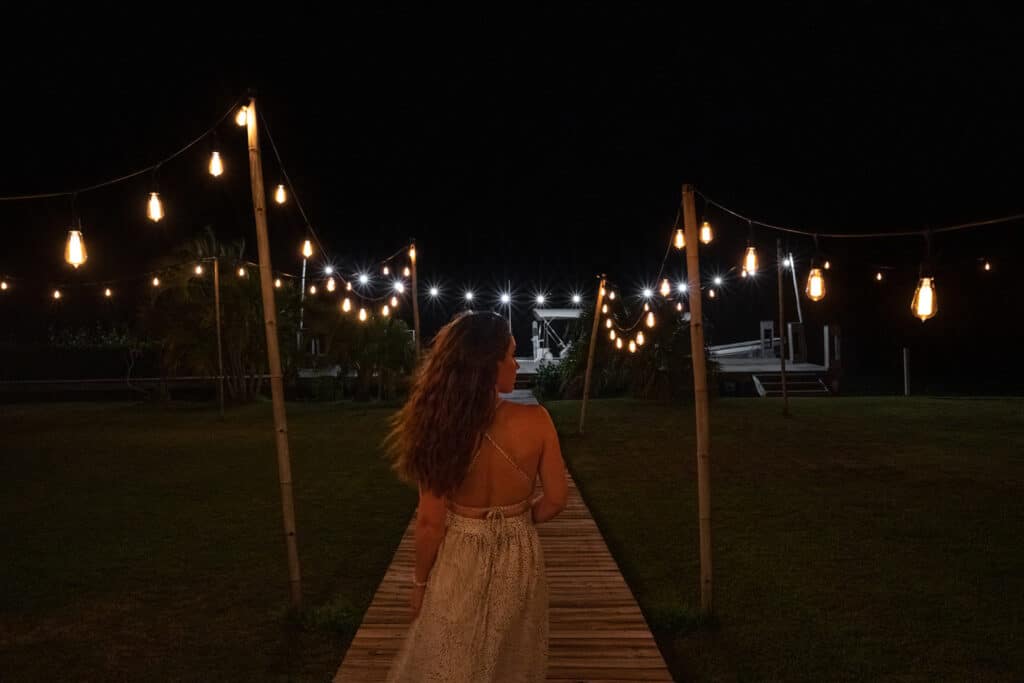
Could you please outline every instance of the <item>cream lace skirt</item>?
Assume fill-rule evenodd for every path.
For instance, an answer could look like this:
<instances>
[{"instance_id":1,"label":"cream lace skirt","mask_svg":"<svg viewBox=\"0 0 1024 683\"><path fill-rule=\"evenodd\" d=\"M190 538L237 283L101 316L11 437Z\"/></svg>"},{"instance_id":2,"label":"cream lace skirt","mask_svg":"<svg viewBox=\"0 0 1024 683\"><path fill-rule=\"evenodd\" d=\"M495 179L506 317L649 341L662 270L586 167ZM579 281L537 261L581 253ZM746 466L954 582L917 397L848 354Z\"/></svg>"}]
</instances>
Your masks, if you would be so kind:
<instances>
[{"instance_id":1,"label":"cream lace skirt","mask_svg":"<svg viewBox=\"0 0 1024 683\"><path fill-rule=\"evenodd\" d=\"M548 648L548 590L542 551L529 508L518 514L504 514L522 509L522 505L492 508L483 520L447 512L447 530L429 578L420 613L414 621L390 669L387 682L442 681L447 683L538 682L546 679Z\"/></svg>"}]
</instances>

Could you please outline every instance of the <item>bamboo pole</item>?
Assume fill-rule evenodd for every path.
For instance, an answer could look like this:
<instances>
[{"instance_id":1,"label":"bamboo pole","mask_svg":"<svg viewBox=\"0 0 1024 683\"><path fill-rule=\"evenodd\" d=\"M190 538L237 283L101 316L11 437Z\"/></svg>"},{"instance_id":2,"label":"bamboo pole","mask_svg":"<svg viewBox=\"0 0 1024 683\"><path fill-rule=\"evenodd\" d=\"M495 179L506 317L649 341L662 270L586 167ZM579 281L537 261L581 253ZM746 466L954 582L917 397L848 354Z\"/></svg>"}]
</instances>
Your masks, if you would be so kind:
<instances>
[{"instance_id":1,"label":"bamboo pole","mask_svg":"<svg viewBox=\"0 0 1024 683\"><path fill-rule=\"evenodd\" d=\"M602 306L605 294L606 280L606 276L602 274L596 299L592 329L589 341L588 358L585 375L584 390L581 405L579 428L579 434L584 434L584 427L587 404L589 397L593 364L597 341Z\"/></svg>"},{"instance_id":2,"label":"bamboo pole","mask_svg":"<svg viewBox=\"0 0 1024 683\"><path fill-rule=\"evenodd\" d=\"M294 507L286 414L284 402L282 371L279 351L276 312L265 205L265 196L258 133L258 121L255 97L250 97L248 108L247 125L250 171L259 258L259 268L272 398L275 439L282 500L283 520L288 559L291 603L296 608L301 605L302 598L300 568L297 550Z\"/></svg>"},{"instance_id":3,"label":"bamboo pole","mask_svg":"<svg viewBox=\"0 0 1024 683\"><path fill-rule=\"evenodd\" d=\"M783 284L783 260L782 241L780 237L777 241L777 269L778 291L778 299L780 330L780 368L781 384L783 400L783 416L789 416L788 399L788 395L786 381L786 340L784 299Z\"/></svg>"},{"instance_id":4,"label":"bamboo pole","mask_svg":"<svg viewBox=\"0 0 1024 683\"><path fill-rule=\"evenodd\" d=\"M713 567L711 521L710 460L710 436L709 413L702 311L702 295L700 275L698 230L693 185L683 184L682 208L686 245L686 253L690 314L690 331L694 386L697 447L698 500L700 555L700 612L709 617L713 612Z\"/></svg>"},{"instance_id":5,"label":"bamboo pole","mask_svg":"<svg viewBox=\"0 0 1024 683\"><path fill-rule=\"evenodd\" d=\"M409 254L411 266L412 301L413 307L415 350L416 354L415 359L417 366L422 352L420 317L418 298L418 284L417 261L418 256L415 239L412 239Z\"/></svg>"},{"instance_id":6,"label":"bamboo pole","mask_svg":"<svg viewBox=\"0 0 1024 683\"><path fill-rule=\"evenodd\" d=\"M216 322L217 351L218 359L218 397L220 417L223 419L225 414L224 399L224 378L223 361L220 294L219 269L219 257L214 257L215 318Z\"/></svg>"}]
</instances>

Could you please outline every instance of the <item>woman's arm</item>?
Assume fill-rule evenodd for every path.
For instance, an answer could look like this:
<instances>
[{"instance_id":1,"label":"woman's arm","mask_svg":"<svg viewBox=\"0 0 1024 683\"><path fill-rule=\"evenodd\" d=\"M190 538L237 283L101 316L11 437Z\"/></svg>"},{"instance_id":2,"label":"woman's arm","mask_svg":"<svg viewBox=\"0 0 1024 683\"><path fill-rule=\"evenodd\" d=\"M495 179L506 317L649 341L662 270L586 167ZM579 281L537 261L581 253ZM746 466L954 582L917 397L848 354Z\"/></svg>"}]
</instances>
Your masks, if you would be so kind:
<instances>
[{"instance_id":1,"label":"woman's arm","mask_svg":"<svg viewBox=\"0 0 1024 683\"><path fill-rule=\"evenodd\" d=\"M437 552L446 532L445 524L447 508L443 497L439 497L421 486L415 529L415 545L416 553L415 582L426 582L436 559Z\"/></svg>"},{"instance_id":2,"label":"woman's arm","mask_svg":"<svg viewBox=\"0 0 1024 683\"><path fill-rule=\"evenodd\" d=\"M535 524L551 520L563 510L567 502L568 484L565 467L556 430L548 412L543 407L539 407L538 414L539 427L542 437L542 453L538 469L544 494L532 501L532 517Z\"/></svg>"}]
</instances>

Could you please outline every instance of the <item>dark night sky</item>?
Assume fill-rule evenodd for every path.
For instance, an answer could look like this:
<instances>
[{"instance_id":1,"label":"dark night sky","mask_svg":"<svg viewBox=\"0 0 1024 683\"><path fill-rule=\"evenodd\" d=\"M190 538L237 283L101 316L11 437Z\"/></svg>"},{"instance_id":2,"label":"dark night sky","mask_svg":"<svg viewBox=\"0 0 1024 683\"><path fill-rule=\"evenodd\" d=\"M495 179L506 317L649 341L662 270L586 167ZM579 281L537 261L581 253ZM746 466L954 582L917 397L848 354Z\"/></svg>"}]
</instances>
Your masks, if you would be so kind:
<instances>
[{"instance_id":1,"label":"dark night sky","mask_svg":"<svg viewBox=\"0 0 1024 683\"><path fill-rule=\"evenodd\" d=\"M152 163L207 128L249 85L255 88L289 172L320 236L346 267L392 252L412 235L421 243L423 279L443 278L450 290L470 282L483 293L510 278L523 291L538 283L557 295L589 284L602 269L625 285L654 279L678 204L680 183L690 182L727 205L766 221L826 232L870 232L935 226L1022 212L1021 58L1015 22L997 13L961 14L914 3L895 14L888 3L860 2L841 12L778 3L751 14L737 6L668 15L636 6L615 12L595 6L491 15L341 10L329 16L282 9L255 26L231 25L200 15L162 22L156 35L113 21L101 32L82 26L87 15L42 23L16 20L25 44L6 43L2 60L4 163L0 169L0 196L82 186ZM840 321L857 371L888 374L904 343L920 350L926 368L935 372L985 352L1009 355L1024 336L1021 321L1007 318L1023 292L1009 257L1022 246L1019 224L935 238L941 313L923 326L908 314L923 245L920 239L821 244L841 264L824 303L803 305L811 322ZM0 273L37 282L0 306L25 322L12 336L73 320L42 298L48 283L114 277L141 271L210 222L223 238L245 237L255 259L242 133L228 121L217 131L229 171L219 184L206 177L207 142L161 169L159 181L169 218L155 226L143 216L149 177L77 198L90 251L89 274L71 274L60 258L71 207L67 199L0 205ZM716 343L756 337L758 318L771 316L775 285L734 282L709 312ZM719 240L701 253L707 274L738 264L747 226L711 209ZM293 206L269 214L275 267L295 271L303 224ZM893 267L886 290L872 285L869 274L878 266ZM789 245L806 266L813 242L790 238ZM279 182L280 172L265 148L266 184ZM981 278L975 258L995 258L995 275ZM763 253L774 246L775 234L759 229L754 236ZM1014 360L1003 387L1021 387L1020 362Z\"/></svg>"}]
</instances>

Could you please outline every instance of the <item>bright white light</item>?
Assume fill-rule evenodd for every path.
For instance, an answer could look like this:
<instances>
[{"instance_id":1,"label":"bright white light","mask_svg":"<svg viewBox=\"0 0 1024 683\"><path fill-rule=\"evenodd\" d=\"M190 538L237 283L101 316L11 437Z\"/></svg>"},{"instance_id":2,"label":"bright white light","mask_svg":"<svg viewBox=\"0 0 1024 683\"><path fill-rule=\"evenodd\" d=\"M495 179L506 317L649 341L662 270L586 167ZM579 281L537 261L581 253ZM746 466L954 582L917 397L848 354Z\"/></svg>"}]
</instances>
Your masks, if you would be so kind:
<instances>
[{"instance_id":1,"label":"bright white light","mask_svg":"<svg viewBox=\"0 0 1024 683\"><path fill-rule=\"evenodd\" d=\"M575 304L580 304L582 300L582 297L578 294L574 294L572 297L572 303Z\"/></svg>"},{"instance_id":2,"label":"bright white light","mask_svg":"<svg viewBox=\"0 0 1024 683\"><path fill-rule=\"evenodd\" d=\"M500 298L501 303L506 304L510 303L510 295L506 293L501 293Z\"/></svg>"},{"instance_id":3,"label":"bright white light","mask_svg":"<svg viewBox=\"0 0 1024 683\"><path fill-rule=\"evenodd\" d=\"M363 273L358 276L358 277L360 284L364 285L368 284L369 280L369 276L367 274Z\"/></svg>"},{"instance_id":4,"label":"bright white light","mask_svg":"<svg viewBox=\"0 0 1024 683\"><path fill-rule=\"evenodd\" d=\"M328 265L324 267L324 274L331 275L333 272L333 267L329 265Z\"/></svg>"},{"instance_id":5,"label":"bright white light","mask_svg":"<svg viewBox=\"0 0 1024 683\"><path fill-rule=\"evenodd\" d=\"M713 280L713 281L716 286L720 286L721 285L723 281L722 277L718 276L715 276Z\"/></svg>"},{"instance_id":6,"label":"bright white light","mask_svg":"<svg viewBox=\"0 0 1024 683\"><path fill-rule=\"evenodd\" d=\"M394 290L399 293L404 293L405 289L404 285L401 281L396 281L394 284Z\"/></svg>"},{"instance_id":7,"label":"bright white light","mask_svg":"<svg viewBox=\"0 0 1024 683\"><path fill-rule=\"evenodd\" d=\"M467 301L472 301L473 297L473 292L469 291L467 291L464 296Z\"/></svg>"},{"instance_id":8,"label":"bright white light","mask_svg":"<svg viewBox=\"0 0 1024 683\"><path fill-rule=\"evenodd\" d=\"M785 260L784 258L783 264L785 268L790 268L792 265L792 261L790 258L786 258Z\"/></svg>"},{"instance_id":9,"label":"bright white light","mask_svg":"<svg viewBox=\"0 0 1024 683\"><path fill-rule=\"evenodd\" d=\"M645 288L642 293L645 298L651 298L653 295L653 291L649 288Z\"/></svg>"},{"instance_id":10,"label":"bright white light","mask_svg":"<svg viewBox=\"0 0 1024 683\"><path fill-rule=\"evenodd\" d=\"M431 297L437 297L439 294L439 289L436 287L432 287L429 289L429 293Z\"/></svg>"},{"instance_id":11,"label":"bright white light","mask_svg":"<svg viewBox=\"0 0 1024 683\"><path fill-rule=\"evenodd\" d=\"M679 293L685 293L688 291L688 287L687 283L683 282L680 282L677 289Z\"/></svg>"},{"instance_id":12,"label":"bright white light","mask_svg":"<svg viewBox=\"0 0 1024 683\"><path fill-rule=\"evenodd\" d=\"M546 300L544 295L543 294L539 294L536 298L536 302L539 306L544 304Z\"/></svg>"}]
</instances>

